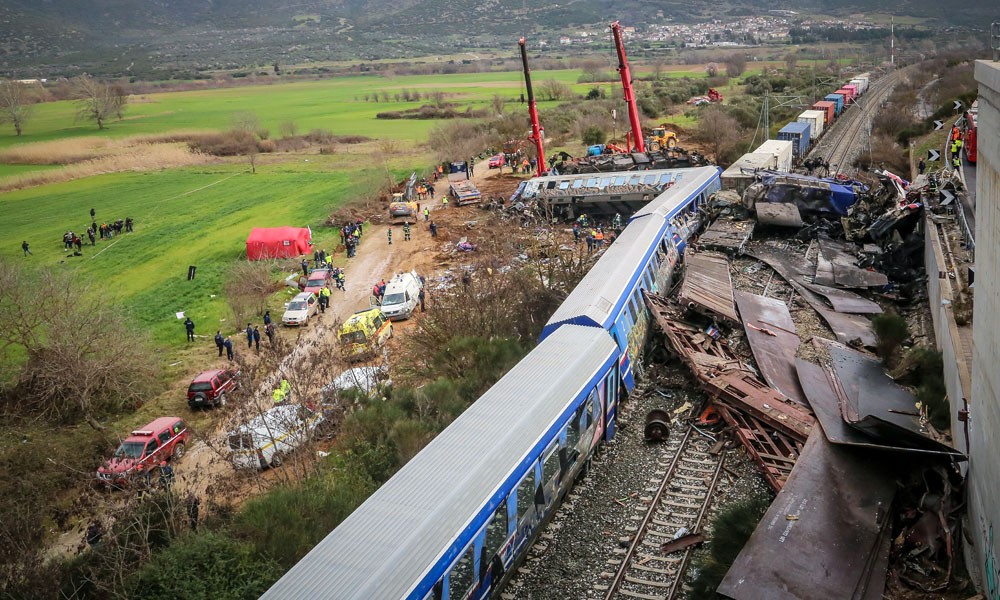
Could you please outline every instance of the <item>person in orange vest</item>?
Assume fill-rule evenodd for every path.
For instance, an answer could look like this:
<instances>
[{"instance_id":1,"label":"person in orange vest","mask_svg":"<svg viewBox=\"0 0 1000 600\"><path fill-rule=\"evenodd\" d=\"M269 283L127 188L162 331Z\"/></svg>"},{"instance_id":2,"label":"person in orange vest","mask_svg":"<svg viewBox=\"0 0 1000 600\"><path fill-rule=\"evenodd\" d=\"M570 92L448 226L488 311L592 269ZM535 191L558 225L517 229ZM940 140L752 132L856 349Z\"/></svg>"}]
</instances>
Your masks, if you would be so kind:
<instances>
[{"instance_id":1,"label":"person in orange vest","mask_svg":"<svg viewBox=\"0 0 1000 600\"><path fill-rule=\"evenodd\" d=\"M595 248L599 248L603 247L604 243L604 234L602 229L598 229L594 235L595 241Z\"/></svg>"},{"instance_id":2,"label":"person in orange vest","mask_svg":"<svg viewBox=\"0 0 1000 600\"><path fill-rule=\"evenodd\" d=\"M961 133L959 128L956 124L956 126L953 126L952 133L951 137L952 141L959 139L961 137Z\"/></svg>"}]
</instances>

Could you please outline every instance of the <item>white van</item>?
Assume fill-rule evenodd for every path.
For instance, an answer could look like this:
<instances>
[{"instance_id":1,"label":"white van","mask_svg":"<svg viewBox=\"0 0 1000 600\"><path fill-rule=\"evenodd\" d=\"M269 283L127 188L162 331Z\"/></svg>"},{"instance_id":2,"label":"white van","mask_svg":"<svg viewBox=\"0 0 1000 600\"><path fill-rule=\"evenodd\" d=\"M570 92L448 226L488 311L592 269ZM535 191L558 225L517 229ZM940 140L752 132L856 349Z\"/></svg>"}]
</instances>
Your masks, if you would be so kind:
<instances>
[{"instance_id":1,"label":"white van","mask_svg":"<svg viewBox=\"0 0 1000 600\"><path fill-rule=\"evenodd\" d=\"M419 295L423 286L419 277L415 271L407 273L397 274L388 282L382 299L381 310L386 317L391 320L401 320L409 318L419 304Z\"/></svg>"},{"instance_id":2,"label":"white van","mask_svg":"<svg viewBox=\"0 0 1000 600\"><path fill-rule=\"evenodd\" d=\"M236 468L261 469L280 466L284 457L308 440L312 431L324 420L323 415L304 406L293 404L286 404L273 407L228 434L228 442Z\"/></svg>"}]
</instances>

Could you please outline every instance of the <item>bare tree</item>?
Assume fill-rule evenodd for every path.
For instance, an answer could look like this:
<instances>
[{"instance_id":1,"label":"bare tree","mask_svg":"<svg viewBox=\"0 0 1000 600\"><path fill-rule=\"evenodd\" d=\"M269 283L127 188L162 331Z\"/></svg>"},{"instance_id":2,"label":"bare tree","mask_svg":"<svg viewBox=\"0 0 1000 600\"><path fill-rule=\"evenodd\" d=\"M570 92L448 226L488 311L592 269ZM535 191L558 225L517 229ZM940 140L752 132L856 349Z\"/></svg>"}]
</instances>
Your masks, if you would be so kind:
<instances>
[{"instance_id":1,"label":"bare tree","mask_svg":"<svg viewBox=\"0 0 1000 600\"><path fill-rule=\"evenodd\" d=\"M18 390L7 397L20 411L63 422L83 419L96 429L103 429L97 418L107 414L135 407L141 404L155 379L156 365L149 358L150 353L142 336L125 325L120 311L91 290L65 276L51 273L29 274L6 262L0 262L0 353L7 355L4 362L15 352L26 357L16 369Z\"/></svg>"},{"instance_id":2,"label":"bare tree","mask_svg":"<svg viewBox=\"0 0 1000 600\"><path fill-rule=\"evenodd\" d=\"M784 58L786 66L786 70L789 72L793 72L797 65L797 57L796 52L793 50L787 53Z\"/></svg>"},{"instance_id":3,"label":"bare tree","mask_svg":"<svg viewBox=\"0 0 1000 600\"><path fill-rule=\"evenodd\" d=\"M33 91L25 84L13 80L0 82L0 123L10 123L14 128L17 136L21 136L24 124L30 119L35 99Z\"/></svg>"},{"instance_id":4,"label":"bare tree","mask_svg":"<svg viewBox=\"0 0 1000 600\"><path fill-rule=\"evenodd\" d=\"M261 129L259 119L255 113L248 111L243 111L234 113L232 121L232 130L234 134L238 139L242 152L246 157L251 168L252 173L256 173L256 161L259 155L258 133Z\"/></svg>"},{"instance_id":5,"label":"bare tree","mask_svg":"<svg viewBox=\"0 0 1000 600\"><path fill-rule=\"evenodd\" d=\"M743 74L746 68L746 57L742 54L738 53L734 53L725 58L726 72L728 77L733 78L738 77Z\"/></svg>"},{"instance_id":6,"label":"bare tree","mask_svg":"<svg viewBox=\"0 0 1000 600\"><path fill-rule=\"evenodd\" d=\"M567 84L553 79L542 80L538 87L539 96L542 100L555 101L559 101L569 99L572 95L572 90Z\"/></svg>"},{"instance_id":7,"label":"bare tree","mask_svg":"<svg viewBox=\"0 0 1000 600\"><path fill-rule=\"evenodd\" d=\"M506 103L503 97L496 93L491 100L491 105L493 109L494 114L498 115L503 115Z\"/></svg>"},{"instance_id":8,"label":"bare tree","mask_svg":"<svg viewBox=\"0 0 1000 600\"><path fill-rule=\"evenodd\" d=\"M98 81L87 75L83 75L73 79L73 86L78 105L77 118L83 120L90 120L96 122L99 129L104 129L106 121L111 118L123 118L128 99L124 86L118 83Z\"/></svg>"},{"instance_id":9,"label":"bare tree","mask_svg":"<svg viewBox=\"0 0 1000 600\"><path fill-rule=\"evenodd\" d=\"M709 146L716 161L739 141L742 134L739 122L722 107L716 106L709 106L700 111L697 135L698 140Z\"/></svg>"},{"instance_id":10,"label":"bare tree","mask_svg":"<svg viewBox=\"0 0 1000 600\"><path fill-rule=\"evenodd\" d=\"M714 62L710 62L706 67L706 74L710 77L716 77L719 73L719 65Z\"/></svg>"}]
</instances>

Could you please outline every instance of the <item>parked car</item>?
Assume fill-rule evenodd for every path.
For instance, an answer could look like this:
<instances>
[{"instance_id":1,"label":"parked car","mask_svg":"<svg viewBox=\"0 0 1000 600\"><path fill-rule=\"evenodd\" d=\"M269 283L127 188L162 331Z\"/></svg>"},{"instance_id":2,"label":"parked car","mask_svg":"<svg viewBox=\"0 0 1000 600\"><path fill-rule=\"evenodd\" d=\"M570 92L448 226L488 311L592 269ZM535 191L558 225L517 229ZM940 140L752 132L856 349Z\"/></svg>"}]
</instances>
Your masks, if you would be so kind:
<instances>
[{"instance_id":1,"label":"parked car","mask_svg":"<svg viewBox=\"0 0 1000 600\"><path fill-rule=\"evenodd\" d=\"M235 389L238 385L239 370L209 370L201 373L192 380L187 391L188 404L191 408L224 406L226 404L227 394Z\"/></svg>"},{"instance_id":2,"label":"parked car","mask_svg":"<svg viewBox=\"0 0 1000 600\"><path fill-rule=\"evenodd\" d=\"M321 268L311 270L302 291L312 293L318 295L320 291L324 286L333 285L332 274L331 269Z\"/></svg>"},{"instance_id":3,"label":"parked car","mask_svg":"<svg viewBox=\"0 0 1000 600\"><path fill-rule=\"evenodd\" d=\"M282 323L287 326L297 326L307 324L308 320L311 316L315 315L318 309L318 298L314 293L308 292L303 292L296 295L288 304L282 318Z\"/></svg>"},{"instance_id":4,"label":"parked car","mask_svg":"<svg viewBox=\"0 0 1000 600\"><path fill-rule=\"evenodd\" d=\"M344 322L338 333L344 354L351 360L363 360L374 356L378 347L382 346L392 335L392 325L379 308L375 307L356 312Z\"/></svg>"},{"instance_id":5,"label":"parked car","mask_svg":"<svg viewBox=\"0 0 1000 600\"><path fill-rule=\"evenodd\" d=\"M394 275L387 285L381 303L381 311L389 320L401 320L408 319L419 304L419 295L423 285L416 271Z\"/></svg>"},{"instance_id":6,"label":"parked car","mask_svg":"<svg viewBox=\"0 0 1000 600\"><path fill-rule=\"evenodd\" d=\"M496 154L489 159L488 164L488 168L502 168L505 164L505 156L502 154Z\"/></svg>"},{"instance_id":7,"label":"parked car","mask_svg":"<svg viewBox=\"0 0 1000 600\"><path fill-rule=\"evenodd\" d=\"M183 456L189 436L189 432L183 420L178 417L160 417L140 429L134 430L124 439L115 452L97 471L97 478L100 483L115 486L127 486L137 477L144 476L162 462L171 459L178 459Z\"/></svg>"},{"instance_id":8,"label":"parked car","mask_svg":"<svg viewBox=\"0 0 1000 600\"><path fill-rule=\"evenodd\" d=\"M294 404L282 404L271 408L253 419L228 433L228 442L234 465L239 468L261 469L280 466L287 455L310 439L312 433L324 420L324 415L305 406Z\"/></svg>"}]
</instances>

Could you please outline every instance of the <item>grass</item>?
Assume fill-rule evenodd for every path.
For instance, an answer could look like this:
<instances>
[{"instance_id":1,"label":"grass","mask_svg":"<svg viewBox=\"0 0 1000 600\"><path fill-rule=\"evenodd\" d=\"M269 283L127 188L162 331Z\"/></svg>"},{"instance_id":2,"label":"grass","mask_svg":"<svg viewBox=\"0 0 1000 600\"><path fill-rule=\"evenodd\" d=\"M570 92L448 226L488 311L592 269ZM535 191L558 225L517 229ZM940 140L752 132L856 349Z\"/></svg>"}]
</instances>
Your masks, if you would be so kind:
<instances>
[{"instance_id":1,"label":"grass","mask_svg":"<svg viewBox=\"0 0 1000 600\"><path fill-rule=\"evenodd\" d=\"M174 313L184 311L196 322L198 334L209 335L219 328L235 331L235 323L227 327L228 307L222 296L222 287L229 264L244 257L246 237L253 226L312 226L318 243L332 241L334 232L317 230L332 210L352 199L377 174L343 166L343 159L332 157L323 165L317 157L306 163L259 166L257 175L248 174L243 164L226 164L143 173L122 173L95 177L0 195L0 208L7 217L0 222L0 233L6 241L0 253L21 258L20 241L27 239L32 245L31 264L56 269L72 269L107 293L109 301L119 303L151 332L156 343L180 346L183 342L183 330ZM89 208L95 208L98 223L131 216L136 220L136 232L84 248L84 257L70 257L62 251L61 236L68 229L82 234L90 223ZM186 281L187 266L198 266L196 280Z\"/></svg>"}]
</instances>

